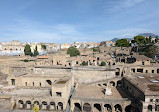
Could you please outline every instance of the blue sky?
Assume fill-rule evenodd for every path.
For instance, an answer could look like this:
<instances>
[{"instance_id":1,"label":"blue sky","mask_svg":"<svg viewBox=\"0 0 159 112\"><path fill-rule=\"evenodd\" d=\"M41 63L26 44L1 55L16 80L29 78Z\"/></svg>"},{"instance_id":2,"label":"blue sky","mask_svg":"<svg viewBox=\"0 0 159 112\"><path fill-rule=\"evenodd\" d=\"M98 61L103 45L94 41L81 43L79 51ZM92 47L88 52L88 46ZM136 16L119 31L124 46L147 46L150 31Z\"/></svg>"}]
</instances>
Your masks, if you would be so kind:
<instances>
[{"instance_id":1,"label":"blue sky","mask_svg":"<svg viewBox=\"0 0 159 112\"><path fill-rule=\"evenodd\" d=\"M159 0L0 0L0 41L5 42L13 40L19 40L23 42L44 42L65 43L71 43L76 41L81 42L88 42L92 41L94 42L98 42L106 40L110 40L113 38L129 38L134 36L140 33L150 32L152 33L159 34Z\"/></svg>"}]
</instances>

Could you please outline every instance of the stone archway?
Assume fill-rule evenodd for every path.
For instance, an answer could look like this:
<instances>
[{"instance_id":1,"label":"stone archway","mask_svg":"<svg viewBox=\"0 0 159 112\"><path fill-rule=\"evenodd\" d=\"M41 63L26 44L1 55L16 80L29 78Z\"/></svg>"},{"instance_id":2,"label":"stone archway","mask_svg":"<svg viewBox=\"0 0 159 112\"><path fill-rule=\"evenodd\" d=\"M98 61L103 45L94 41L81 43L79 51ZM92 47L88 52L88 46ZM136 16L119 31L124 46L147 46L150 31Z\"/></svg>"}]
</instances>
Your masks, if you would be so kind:
<instances>
[{"instance_id":1,"label":"stone archway","mask_svg":"<svg viewBox=\"0 0 159 112\"><path fill-rule=\"evenodd\" d=\"M91 112L92 109L90 104L89 103L85 103L83 106L83 110L87 112Z\"/></svg>"},{"instance_id":2,"label":"stone archway","mask_svg":"<svg viewBox=\"0 0 159 112\"><path fill-rule=\"evenodd\" d=\"M55 102L50 102L50 106L49 109L52 110L56 110L56 107Z\"/></svg>"},{"instance_id":3,"label":"stone archway","mask_svg":"<svg viewBox=\"0 0 159 112\"><path fill-rule=\"evenodd\" d=\"M40 110L40 103L38 101L34 101L34 107L37 106L39 107Z\"/></svg>"},{"instance_id":4,"label":"stone archway","mask_svg":"<svg viewBox=\"0 0 159 112\"><path fill-rule=\"evenodd\" d=\"M106 111L107 112L112 112L112 108L110 104L105 104L104 107Z\"/></svg>"},{"instance_id":5,"label":"stone archway","mask_svg":"<svg viewBox=\"0 0 159 112\"><path fill-rule=\"evenodd\" d=\"M63 103L61 102L59 102L57 108L57 110L63 110Z\"/></svg>"},{"instance_id":6,"label":"stone archway","mask_svg":"<svg viewBox=\"0 0 159 112\"><path fill-rule=\"evenodd\" d=\"M159 105L156 105L155 107L155 111L159 112Z\"/></svg>"},{"instance_id":7,"label":"stone archway","mask_svg":"<svg viewBox=\"0 0 159 112\"><path fill-rule=\"evenodd\" d=\"M18 103L20 109L23 109L24 107L24 102L21 100L19 100Z\"/></svg>"},{"instance_id":8,"label":"stone archway","mask_svg":"<svg viewBox=\"0 0 159 112\"><path fill-rule=\"evenodd\" d=\"M100 104L96 103L95 105L94 103L94 111L97 112L101 112L102 109Z\"/></svg>"},{"instance_id":9,"label":"stone archway","mask_svg":"<svg viewBox=\"0 0 159 112\"><path fill-rule=\"evenodd\" d=\"M106 82L105 84L104 82L103 86L107 86Z\"/></svg>"},{"instance_id":10,"label":"stone archway","mask_svg":"<svg viewBox=\"0 0 159 112\"><path fill-rule=\"evenodd\" d=\"M116 76L120 76L120 68L116 68L115 73Z\"/></svg>"},{"instance_id":11,"label":"stone archway","mask_svg":"<svg viewBox=\"0 0 159 112\"><path fill-rule=\"evenodd\" d=\"M110 81L110 85L114 87L115 86L115 82L114 81Z\"/></svg>"},{"instance_id":12,"label":"stone archway","mask_svg":"<svg viewBox=\"0 0 159 112\"><path fill-rule=\"evenodd\" d=\"M74 103L74 112L80 112L81 110L81 105L78 103Z\"/></svg>"},{"instance_id":13,"label":"stone archway","mask_svg":"<svg viewBox=\"0 0 159 112\"><path fill-rule=\"evenodd\" d=\"M117 104L113 107L115 108L115 112L122 112L122 109L121 105Z\"/></svg>"},{"instance_id":14,"label":"stone archway","mask_svg":"<svg viewBox=\"0 0 159 112\"><path fill-rule=\"evenodd\" d=\"M148 105L147 110L148 108L148 112L152 112L152 105Z\"/></svg>"},{"instance_id":15,"label":"stone archway","mask_svg":"<svg viewBox=\"0 0 159 112\"><path fill-rule=\"evenodd\" d=\"M42 103L42 108L43 110L47 110L47 103L48 102L44 101Z\"/></svg>"},{"instance_id":16,"label":"stone archway","mask_svg":"<svg viewBox=\"0 0 159 112\"><path fill-rule=\"evenodd\" d=\"M26 101L26 109L31 109L31 101L27 100L29 101Z\"/></svg>"}]
</instances>

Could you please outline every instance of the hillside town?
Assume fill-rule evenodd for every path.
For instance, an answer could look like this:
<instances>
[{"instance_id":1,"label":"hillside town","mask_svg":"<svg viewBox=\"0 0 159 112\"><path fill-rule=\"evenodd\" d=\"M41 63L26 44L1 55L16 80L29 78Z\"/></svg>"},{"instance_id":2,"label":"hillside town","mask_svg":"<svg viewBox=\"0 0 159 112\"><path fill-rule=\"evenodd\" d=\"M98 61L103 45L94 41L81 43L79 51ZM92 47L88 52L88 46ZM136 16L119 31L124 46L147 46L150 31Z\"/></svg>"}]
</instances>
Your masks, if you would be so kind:
<instances>
[{"instance_id":1,"label":"hillside town","mask_svg":"<svg viewBox=\"0 0 159 112\"><path fill-rule=\"evenodd\" d=\"M125 39L119 39L114 42L112 41L103 41L99 43L92 42L82 43L78 42L70 43L64 43L59 45L54 43L37 43L39 42L32 43L26 42L22 43L19 41L15 40L5 43L1 43L0 60L0 107L3 112L10 112L10 110L17 112L25 111L32 112L36 107L41 112L93 112L159 112L159 77L158 46L159 44L158 37L154 38L150 36L146 37L138 35L129 40Z\"/></svg>"}]
</instances>

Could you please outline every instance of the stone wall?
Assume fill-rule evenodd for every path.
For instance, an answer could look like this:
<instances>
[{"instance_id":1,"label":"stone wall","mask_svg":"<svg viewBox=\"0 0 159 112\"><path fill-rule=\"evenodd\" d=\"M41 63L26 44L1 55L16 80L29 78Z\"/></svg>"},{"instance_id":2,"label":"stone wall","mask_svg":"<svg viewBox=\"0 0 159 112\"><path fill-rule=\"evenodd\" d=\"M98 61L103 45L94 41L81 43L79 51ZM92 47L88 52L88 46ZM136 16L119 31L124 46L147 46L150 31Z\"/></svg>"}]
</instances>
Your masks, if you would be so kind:
<instances>
[{"instance_id":1,"label":"stone wall","mask_svg":"<svg viewBox=\"0 0 159 112\"><path fill-rule=\"evenodd\" d=\"M87 83L94 82L107 79L111 79L115 77L115 70L111 70L110 68L110 70L106 70L105 68L105 70L101 69L73 69L72 72L73 76L74 74L75 79L75 83Z\"/></svg>"}]
</instances>

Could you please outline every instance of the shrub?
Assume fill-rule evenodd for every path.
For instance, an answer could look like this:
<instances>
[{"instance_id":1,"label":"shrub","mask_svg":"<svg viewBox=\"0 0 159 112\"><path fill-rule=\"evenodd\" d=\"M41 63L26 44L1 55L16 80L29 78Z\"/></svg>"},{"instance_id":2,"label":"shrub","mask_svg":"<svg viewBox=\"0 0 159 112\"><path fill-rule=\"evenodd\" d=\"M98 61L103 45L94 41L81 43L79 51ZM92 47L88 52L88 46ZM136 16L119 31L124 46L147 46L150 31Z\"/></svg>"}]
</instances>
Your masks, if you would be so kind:
<instances>
[{"instance_id":1,"label":"shrub","mask_svg":"<svg viewBox=\"0 0 159 112\"><path fill-rule=\"evenodd\" d=\"M78 49L74 47L70 47L69 49L68 47L67 54L70 54L71 57L74 56L80 55L80 53Z\"/></svg>"},{"instance_id":2,"label":"shrub","mask_svg":"<svg viewBox=\"0 0 159 112\"><path fill-rule=\"evenodd\" d=\"M105 66L107 64L105 62L101 62L100 66Z\"/></svg>"},{"instance_id":3,"label":"shrub","mask_svg":"<svg viewBox=\"0 0 159 112\"><path fill-rule=\"evenodd\" d=\"M88 64L88 62L83 61L82 64L82 66L87 66Z\"/></svg>"}]
</instances>

